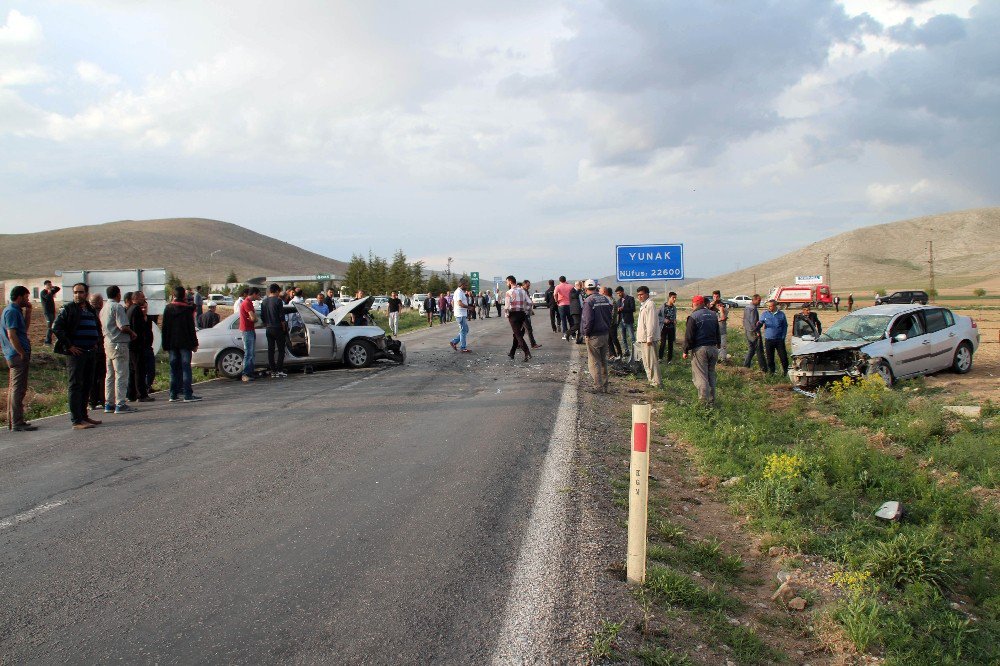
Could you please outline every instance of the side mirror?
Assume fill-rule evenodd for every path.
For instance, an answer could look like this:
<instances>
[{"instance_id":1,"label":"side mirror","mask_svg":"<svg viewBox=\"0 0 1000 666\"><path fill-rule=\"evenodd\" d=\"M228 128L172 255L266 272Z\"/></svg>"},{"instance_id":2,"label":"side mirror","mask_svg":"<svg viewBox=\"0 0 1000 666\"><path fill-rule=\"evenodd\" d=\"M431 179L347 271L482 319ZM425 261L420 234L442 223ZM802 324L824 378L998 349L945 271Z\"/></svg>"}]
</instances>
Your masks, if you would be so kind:
<instances>
[{"instance_id":1,"label":"side mirror","mask_svg":"<svg viewBox=\"0 0 1000 666\"><path fill-rule=\"evenodd\" d=\"M894 336L893 340L896 342L902 342L906 340L908 336L904 333L900 333L895 336Z\"/></svg>"}]
</instances>

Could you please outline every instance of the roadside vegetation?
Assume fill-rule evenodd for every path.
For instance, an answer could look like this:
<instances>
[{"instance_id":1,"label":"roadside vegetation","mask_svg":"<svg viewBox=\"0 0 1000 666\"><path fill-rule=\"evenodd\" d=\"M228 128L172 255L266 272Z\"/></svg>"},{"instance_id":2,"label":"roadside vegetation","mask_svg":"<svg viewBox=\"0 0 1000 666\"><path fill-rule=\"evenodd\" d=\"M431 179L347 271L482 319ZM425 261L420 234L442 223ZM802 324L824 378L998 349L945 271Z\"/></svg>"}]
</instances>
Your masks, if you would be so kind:
<instances>
[{"instance_id":1,"label":"roadside vegetation","mask_svg":"<svg viewBox=\"0 0 1000 666\"><path fill-rule=\"evenodd\" d=\"M717 410L699 408L687 362L663 366L664 389L645 396L661 406L658 431L682 442L695 467L692 473L710 479L745 530L756 536L761 553L786 552L791 567L822 561L814 590L803 584L798 594L808 600L809 610L795 615L775 602L774 627L807 633L830 651L883 657L886 664L1000 664L1000 511L1000 410L986 402L981 419L962 418L946 412L937 396L917 380L889 390L877 379L835 385L812 400L792 393L785 378L764 378L759 371L720 365ZM635 592L644 608L659 615L660 630L644 630L641 651L616 657L648 663L686 663L692 657L669 639L670 617L687 616L736 663L768 663L784 659L750 627L733 620L741 608L736 592L748 584L739 555L727 551L720 543L687 533L664 517L670 491L651 484L649 568L646 586ZM899 501L905 510L900 520L883 521L873 515L885 501ZM746 351L739 330L729 335L732 359L737 365ZM626 479L611 484L625 505Z\"/></svg>"}]
</instances>

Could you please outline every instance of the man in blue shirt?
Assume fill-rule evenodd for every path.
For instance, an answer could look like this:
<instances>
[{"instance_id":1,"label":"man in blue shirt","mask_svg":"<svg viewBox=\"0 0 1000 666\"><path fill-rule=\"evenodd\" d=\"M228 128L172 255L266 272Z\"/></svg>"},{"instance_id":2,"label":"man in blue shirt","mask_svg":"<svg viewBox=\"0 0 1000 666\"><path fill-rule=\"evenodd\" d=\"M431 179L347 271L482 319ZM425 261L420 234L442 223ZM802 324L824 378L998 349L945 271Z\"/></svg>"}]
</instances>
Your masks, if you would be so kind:
<instances>
[{"instance_id":1,"label":"man in blue shirt","mask_svg":"<svg viewBox=\"0 0 1000 666\"><path fill-rule=\"evenodd\" d=\"M774 355L776 350L782 363L783 373L787 375L788 367L787 351L785 345L785 340L788 329L788 323L784 313L777 309L777 302L772 299L767 302L767 310L761 314L757 327L758 331L763 327L764 347L767 364L767 372L773 375L776 370Z\"/></svg>"},{"instance_id":2,"label":"man in blue shirt","mask_svg":"<svg viewBox=\"0 0 1000 666\"><path fill-rule=\"evenodd\" d=\"M0 347L9 367L8 409L7 416L8 428L15 431L37 431L37 427L25 421L23 404L27 389L31 346L27 333L31 317L30 291L25 287L18 284L10 291L10 303L3 311L0 321Z\"/></svg>"}]
</instances>

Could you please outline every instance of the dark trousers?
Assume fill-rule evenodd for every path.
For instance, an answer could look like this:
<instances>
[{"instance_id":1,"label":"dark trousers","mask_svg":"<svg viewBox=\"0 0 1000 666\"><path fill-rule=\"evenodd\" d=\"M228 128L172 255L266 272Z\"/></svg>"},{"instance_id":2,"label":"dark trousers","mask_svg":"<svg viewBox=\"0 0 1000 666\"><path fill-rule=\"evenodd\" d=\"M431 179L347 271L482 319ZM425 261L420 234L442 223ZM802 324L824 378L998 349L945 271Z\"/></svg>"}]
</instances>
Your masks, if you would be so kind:
<instances>
[{"instance_id":1,"label":"dark trousers","mask_svg":"<svg viewBox=\"0 0 1000 666\"><path fill-rule=\"evenodd\" d=\"M68 394L71 419L73 424L82 423L87 416L87 403L93 387L97 353L93 350L87 350L76 356L71 355L67 356L68 381Z\"/></svg>"},{"instance_id":2,"label":"dark trousers","mask_svg":"<svg viewBox=\"0 0 1000 666\"><path fill-rule=\"evenodd\" d=\"M8 359L9 372L8 399L8 409L7 414L8 428L25 424L24 409L24 399L27 393L30 361L30 351L23 355L17 355L12 359Z\"/></svg>"},{"instance_id":3,"label":"dark trousers","mask_svg":"<svg viewBox=\"0 0 1000 666\"><path fill-rule=\"evenodd\" d=\"M156 355L151 346L146 349L146 375L147 389L152 390L156 375Z\"/></svg>"},{"instance_id":4,"label":"dark trousers","mask_svg":"<svg viewBox=\"0 0 1000 666\"><path fill-rule=\"evenodd\" d=\"M534 348L537 344L533 334L532 317L526 316L524 322L524 328L527 333L528 337L530 341L530 345Z\"/></svg>"},{"instance_id":5,"label":"dark trousers","mask_svg":"<svg viewBox=\"0 0 1000 666\"><path fill-rule=\"evenodd\" d=\"M526 359L531 355L528 345L524 339L524 325L526 318L525 313L520 311L511 311L508 318L513 334L513 340L511 349L509 356L513 358L518 347L523 351Z\"/></svg>"},{"instance_id":6,"label":"dark trousers","mask_svg":"<svg viewBox=\"0 0 1000 666\"><path fill-rule=\"evenodd\" d=\"M564 334L569 332L571 322L570 305L560 305L558 308L558 313L561 329Z\"/></svg>"},{"instance_id":7,"label":"dark trousers","mask_svg":"<svg viewBox=\"0 0 1000 666\"><path fill-rule=\"evenodd\" d=\"M758 336L751 340L748 339L748 350L743 363L743 367L748 368L752 367L752 362L755 356L761 370L766 372L768 367L765 358L763 344L761 338Z\"/></svg>"},{"instance_id":8,"label":"dark trousers","mask_svg":"<svg viewBox=\"0 0 1000 666\"><path fill-rule=\"evenodd\" d=\"M581 315L577 313L569 314L569 336L570 340L575 340L582 343L582 337L580 333Z\"/></svg>"},{"instance_id":9,"label":"dark trousers","mask_svg":"<svg viewBox=\"0 0 1000 666\"><path fill-rule=\"evenodd\" d=\"M559 321L558 312L558 308L554 305L549 307L549 311L551 327L554 332L558 330L557 323Z\"/></svg>"},{"instance_id":10,"label":"dark trousers","mask_svg":"<svg viewBox=\"0 0 1000 666\"><path fill-rule=\"evenodd\" d=\"M52 343L52 327L54 322L55 314L45 313L46 329L44 343L48 345Z\"/></svg>"},{"instance_id":11,"label":"dark trousers","mask_svg":"<svg viewBox=\"0 0 1000 666\"><path fill-rule=\"evenodd\" d=\"M266 334L268 349L268 368L270 372L283 372L286 349L286 335L284 329L268 327L266 330ZM277 363L276 360L276 351L277 353Z\"/></svg>"},{"instance_id":12,"label":"dark trousers","mask_svg":"<svg viewBox=\"0 0 1000 666\"><path fill-rule=\"evenodd\" d=\"M609 329L608 339L609 351L612 356L619 357L622 355L622 348L617 335L617 324L612 323L612 325Z\"/></svg>"},{"instance_id":13,"label":"dark trousers","mask_svg":"<svg viewBox=\"0 0 1000 666\"><path fill-rule=\"evenodd\" d=\"M147 358L146 349L129 349L130 368L129 385L127 391L127 396L128 400L134 400L148 397L147 370L146 366L147 362Z\"/></svg>"},{"instance_id":14,"label":"dark trousers","mask_svg":"<svg viewBox=\"0 0 1000 666\"><path fill-rule=\"evenodd\" d=\"M784 340L778 340L764 339L764 346L767 362L767 370L770 375L776 373L775 358L774 358L776 350L782 363L783 374L787 374L788 368L788 364L787 353Z\"/></svg>"},{"instance_id":15,"label":"dark trousers","mask_svg":"<svg viewBox=\"0 0 1000 666\"><path fill-rule=\"evenodd\" d=\"M658 351L658 359L663 360L665 346L667 351L667 361L670 362L673 356L673 351L676 335L676 327L663 325L661 329L660 341Z\"/></svg>"},{"instance_id":16,"label":"dark trousers","mask_svg":"<svg viewBox=\"0 0 1000 666\"><path fill-rule=\"evenodd\" d=\"M191 350L183 349L172 349L168 351L169 356L170 374L171 377L169 393L171 398L176 398L180 397L189 398L193 395L192 386Z\"/></svg>"},{"instance_id":17,"label":"dark trousers","mask_svg":"<svg viewBox=\"0 0 1000 666\"><path fill-rule=\"evenodd\" d=\"M103 408L105 401L106 358L103 348L103 343L99 343L100 345L94 354L94 363L93 380L89 392L89 404L94 409Z\"/></svg>"}]
</instances>

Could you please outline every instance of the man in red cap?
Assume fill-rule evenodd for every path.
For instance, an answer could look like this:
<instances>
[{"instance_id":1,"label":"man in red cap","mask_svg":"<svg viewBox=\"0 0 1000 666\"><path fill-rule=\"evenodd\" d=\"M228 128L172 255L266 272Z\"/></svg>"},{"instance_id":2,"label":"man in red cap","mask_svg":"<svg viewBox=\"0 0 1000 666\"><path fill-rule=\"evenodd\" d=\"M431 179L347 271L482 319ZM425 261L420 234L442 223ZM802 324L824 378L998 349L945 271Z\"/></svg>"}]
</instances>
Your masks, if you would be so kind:
<instances>
[{"instance_id":1,"label":"man in red cap","mask_svg":"<svg viewBox=\"0 0 1000 666\"><path fill-rule=\"evenodd\" d=\"M692 362L692 380L698 391L700 402L714 408L716 393L716 365L718 361L721 344L721 337L718 317L716 313L706 308L704 296L697 295L692 298L693 311L687 318L686 330L683 351L683 358L687 359L690 354Z\"/></svg>"}]
</instances>

